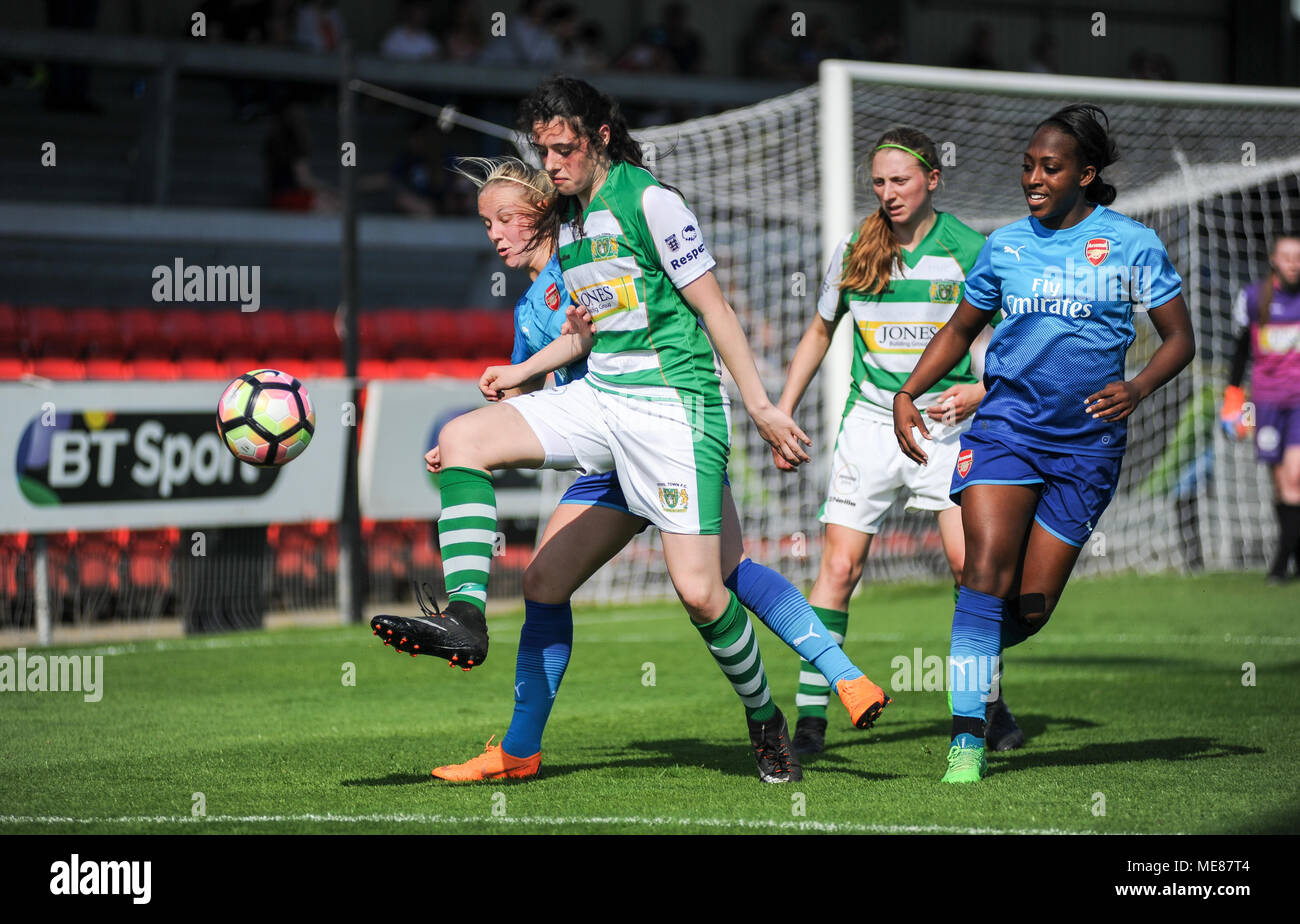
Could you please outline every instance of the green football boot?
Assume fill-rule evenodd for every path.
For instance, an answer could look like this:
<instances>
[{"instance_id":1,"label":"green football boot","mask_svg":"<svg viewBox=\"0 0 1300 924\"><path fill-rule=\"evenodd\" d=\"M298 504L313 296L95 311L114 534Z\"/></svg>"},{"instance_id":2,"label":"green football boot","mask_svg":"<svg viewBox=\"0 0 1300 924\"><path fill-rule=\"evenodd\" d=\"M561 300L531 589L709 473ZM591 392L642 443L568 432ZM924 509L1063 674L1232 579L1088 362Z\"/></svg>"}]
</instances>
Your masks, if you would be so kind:
<instances>
[{"instance_id":1,"label":"green football boot","mask_svg":"<svg viewBox=\"0 0 1300 924\"><path fill-rule=\"evenodd\" d=\"M954 737L948 756L948 769L941 781L947 783L974 783L983 778L987 772L984 741L964 732Z\"/></svg>"}]
</instances>

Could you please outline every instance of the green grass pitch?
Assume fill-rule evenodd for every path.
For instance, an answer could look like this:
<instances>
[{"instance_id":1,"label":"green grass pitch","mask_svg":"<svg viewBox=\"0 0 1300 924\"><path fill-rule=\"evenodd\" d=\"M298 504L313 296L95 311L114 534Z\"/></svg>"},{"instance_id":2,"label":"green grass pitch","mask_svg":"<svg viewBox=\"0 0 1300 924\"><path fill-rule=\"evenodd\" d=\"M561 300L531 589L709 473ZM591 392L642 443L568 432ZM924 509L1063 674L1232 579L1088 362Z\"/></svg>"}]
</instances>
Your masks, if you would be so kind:
<instances>
[{"instance_id":1,"label":"green grass pitch","mask_svg":"<svg viewBox=\"0 0 1300 924\"><path fill-rule=\"evenodd\" d=\"M454 786L430 779L432 766L468 759L508 726L520 612L493 613L491 662L467 674L431 658L395 656L363 627L290 630L78 649L77 654L104 653L102 701L87 704L78 693L0 693L0 833L209 832L483 833L700 832L1295 832L1300 818L1300 750L1294 717L1300 709L1300 609L1296 587L1266 587L1260 575L1215 574L1193 578L1137 576L1074 582L1045 631L1008 655L1004 693L1030 739L1023 750L989 756L990 776L976 787L941 786L949 723L943 691L899 692L873 731L855 731L833 699L827 753L806 762L803 783L765 786L756 777L741 706L677 604L577 609L573 657L544 742L542 775L538 780ZM847 651L879 683L890 686L895 656L946 655L951 608L950 586L930 584L869 586L854 600ZM777 701L793 721L797 659L772 634L758 630ZM345 661L355 665L355 686L344 685Z\"/></svg>"}]
</instances>

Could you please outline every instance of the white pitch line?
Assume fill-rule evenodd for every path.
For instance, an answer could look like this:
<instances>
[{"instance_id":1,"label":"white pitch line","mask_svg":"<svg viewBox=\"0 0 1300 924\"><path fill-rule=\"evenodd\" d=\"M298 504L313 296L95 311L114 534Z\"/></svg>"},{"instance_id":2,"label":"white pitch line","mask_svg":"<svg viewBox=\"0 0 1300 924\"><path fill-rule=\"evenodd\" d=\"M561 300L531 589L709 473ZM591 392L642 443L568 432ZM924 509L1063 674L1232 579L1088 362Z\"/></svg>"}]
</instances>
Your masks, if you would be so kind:
<instances>
[{"instance_id":1,"label":"white pitch line","mask_svg":"<svg viewBox=\"0 0 1300 924\"><path fill-rule=\"evenodd\" d=\"M370 823L436 825L461 825L487 822L504 827L593 825L598 826L629 825L640 827L694 827L829 833L1016 835L1072 835L1097 833L1050 828L1038 829L973 827L945 825L903 825L758 819L693 818L633 816L622 817L486 816L482 815L462 816L394 813L349 815L311 813L298 815L194 816L133 816L82 818L67 816L34 816L0 815L0 825L119 824L206 824L229 823L258 824L327 823Z\"/></svg>"},{"instance_id":2,"label":"white pitch line","mask_svg":"<svg viewBox=\"0 0 1300 924\"><path fill-rule=\"evenodd\" d=\"M1191 635L1097 634L1055 633L1048 631L1035 636L1034 647L1044 644L1075 646L1083 644L1148 645L1225 645L1291 647L1300 646L1300 637L1260 635ZM231 638L200 638L103 645L94 647L59 649L62 655L102 655L106 656L228 649L275 647L283 642L278 632ZM612 623L665 620L672 617L634 614L616 614L609 617L575 618L575 626L595 626ZM360 634L347 630L329 630L309 640L311 644L356 646L363 643ZM903 636L893 633L868 633L853 639L854 644L903 642ZM604 641L630 643L650 643L672 640L637 634L620 634Z\"/></svg>"}]
</instances>

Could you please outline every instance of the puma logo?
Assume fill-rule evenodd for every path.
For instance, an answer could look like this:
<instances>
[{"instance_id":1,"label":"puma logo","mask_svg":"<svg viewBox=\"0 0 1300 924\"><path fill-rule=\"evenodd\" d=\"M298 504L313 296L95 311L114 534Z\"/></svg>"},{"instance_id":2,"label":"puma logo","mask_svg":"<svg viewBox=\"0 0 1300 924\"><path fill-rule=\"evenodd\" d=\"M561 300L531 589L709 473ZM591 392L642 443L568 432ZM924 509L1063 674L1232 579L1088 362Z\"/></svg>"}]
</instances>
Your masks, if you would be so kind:
<instances>
[{"instance_id":1,"label":"puma logo","mask_svg":"<svg viewBox=\"0 0 1300 924\"><path fill-rule=\"evenodd\" d=\"M520 688L527 682L525 681L520 681L514 685L514 690L516 699L520 698L521 696Z\"/></svg>"},{"instance_id":2,"label":"puma logo","mask_svg":"<svg viewBox=\"0 0 1300 924\"><path fill-rule=\"evenodd\" d=\"M796 646L811 638L822 638L819 634L815 633L814 629L815 623L810 621L809 631L806 635L793 639L792 644Z\"/></svg>"},{"instance_id":3,"label":"puma logo","mask_svg":"<svg viewBox=\"0 0 1300 924\"><path fill-rule=\"evenodd\" d=\"M1009 253L1015 255L1019 263L1020 259L1020 252L1027 244L1014 249L1008 245L1003 246L1004 253Z\"/></svg>"}]
</instances>

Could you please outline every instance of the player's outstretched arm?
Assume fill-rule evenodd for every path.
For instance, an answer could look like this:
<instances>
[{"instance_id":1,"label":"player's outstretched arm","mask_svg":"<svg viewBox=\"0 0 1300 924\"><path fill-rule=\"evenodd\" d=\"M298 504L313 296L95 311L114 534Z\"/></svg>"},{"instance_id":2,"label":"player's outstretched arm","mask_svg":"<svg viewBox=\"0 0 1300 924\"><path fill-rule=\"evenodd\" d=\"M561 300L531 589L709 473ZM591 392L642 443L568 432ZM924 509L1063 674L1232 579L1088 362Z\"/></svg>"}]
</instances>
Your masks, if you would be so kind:
<instances>
[{"instance_id":1,"label":"player's outstretched arm","mask_svg":"<svg viewBox=\"0 0 1300 924\"><path fill-rule=\"evenodd\" d=\"M593 340L591 334L573 333L559 336L522 363L487 367L478 383L481 391L490 401L500 400L508 390L514 389L531 380L568 365L586 356L590 352Z\"/></svg>"},{"instance_id":2,"label":"player's outstretched arm","mask_svg":"<svg viewBox=\"0 0 1300 924\"><path fill-rule=\"evenodd\" d=\"M822 363L832 341L835 325L819 315L813 319L798 343L788 371L785 385L776 407L792 416L808 386ZM779 470L790 471L795 469L773 446L772 450L774 463Z\"/></svg>"},{"instance_id":3,"label":"player's outstretched arm","mask_svg":"<svg viewBox=\"0 0 1300 924\"><path fill-rule=\"evenodd\" d=\"M1131 414L1141 400L1172 379L1191 361L1195 354L1194 332L1184 297L1180 294L1161 306L1150 309L1148 314L1161 340L1161 344L1154 353L1145 368L1131 380L1112 382L1086 399L1085 412L1093 417L1112 422L1123 420Z\"/></svg>"},{"instance_id":4,"label":"player's outstretched arm","mask_svg":"<svg viewBox=\"0 0 1300 924\"><path fill-rule=\"evenodd\" d=\"M926 414L930 419L950 425L963 421L974 413L985 396L986 390L982 382L985 356L992 333L992 327L985 327L974 340L969 351L971 359L970 372L977 381L972 384L959 384L951 386L937 396L936 401L927 408Z\"/></svg>"},{"instance_id":5,"label":"player's outstretched arm","mask_svg":"<svg viewBox=\"0 0 1300 924\"><path fill-rule=\"evenodd\" d=\"M926 463L927 455L917 444L911 434L913 426L929 439L929 432L920 413L915 407L912 396L923 394L931 388L969 352L974 341L987 324L991 313L978 310L963 298L950 320L937 333L923 352L914 370L895 397L893 408L895 434L902 452L909 458L921 464Z\"/></svg>"},{"instance_id":6,"label":"player's outstretched arm","mask_svg":"<svg viewBox=\"0 0 1300 924\"><path fill-rule=\"evenodd\" d=\"M788 464L797 465L811 460L799 443L811 446L811 441L789 414L773 404L763 386L743 331L733 310L726 300L712 272L706 272L680 290L683 297L699 313L718 352L737 384L747 411L756 424L762 437Z\"/></svg>"}]
</instances>

